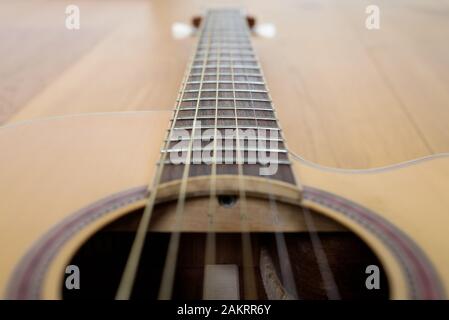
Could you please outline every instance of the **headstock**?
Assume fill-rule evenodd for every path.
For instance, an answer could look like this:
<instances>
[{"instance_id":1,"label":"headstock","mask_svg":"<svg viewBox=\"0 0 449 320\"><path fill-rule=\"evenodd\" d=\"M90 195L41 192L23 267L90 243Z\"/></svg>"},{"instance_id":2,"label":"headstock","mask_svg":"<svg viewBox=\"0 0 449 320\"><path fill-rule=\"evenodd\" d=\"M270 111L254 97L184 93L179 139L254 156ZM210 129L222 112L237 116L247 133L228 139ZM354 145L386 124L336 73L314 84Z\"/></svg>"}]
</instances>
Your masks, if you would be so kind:
<instances>
[{"instance_id":1,"label":"headstock","mask_svg":"<svg viewBox=\"0 0 449 320\"><path fill-rule=\"evenodd\" d=\"M191 20L191 24L176 22L172 24L172 36L176 39L183 39L192 36L196 34L201 24L202 20L202 16L194 16ZM252 33L256 36L267 38L273 38L276 33L276 29L274 24L269 23L257 24L257 21L255 17L247 14L246 18L248 26Z\"/></svg>"}]
</instances>

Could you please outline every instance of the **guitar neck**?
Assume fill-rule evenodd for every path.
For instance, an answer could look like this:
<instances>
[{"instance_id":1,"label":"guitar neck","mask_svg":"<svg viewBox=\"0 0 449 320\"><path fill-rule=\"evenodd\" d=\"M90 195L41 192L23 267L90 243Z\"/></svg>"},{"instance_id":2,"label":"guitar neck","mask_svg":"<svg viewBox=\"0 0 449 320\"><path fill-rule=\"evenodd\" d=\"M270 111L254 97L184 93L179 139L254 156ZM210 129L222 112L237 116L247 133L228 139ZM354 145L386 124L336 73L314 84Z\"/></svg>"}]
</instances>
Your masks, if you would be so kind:
<instances>
[{"instance_id":1,"label":"guitar neck","mask_svg":"<svg viewBox=\"0 0 449 320\"><path fill-rule=\"evenodd\" d=\"M189 176L219 174L262 176L295 184L287 152L262 72L251 42L249 29L246 20L238 10L211 10L207 14L202 24L196 51L180 90L166 145L162 152L166 154L161 182L181 179L186 163L190 165Z\"/></svg>"}]
</instances>

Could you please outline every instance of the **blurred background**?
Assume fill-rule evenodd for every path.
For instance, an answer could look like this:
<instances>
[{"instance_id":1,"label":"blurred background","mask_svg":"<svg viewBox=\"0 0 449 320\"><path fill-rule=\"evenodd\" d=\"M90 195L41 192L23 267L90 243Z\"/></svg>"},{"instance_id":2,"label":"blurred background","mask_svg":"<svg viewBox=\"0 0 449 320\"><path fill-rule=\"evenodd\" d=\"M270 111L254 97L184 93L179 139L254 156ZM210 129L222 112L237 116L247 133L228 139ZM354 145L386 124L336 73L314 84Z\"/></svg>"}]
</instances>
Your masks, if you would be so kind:
<instances>
[{"instance_id":1,"label":"blurred background","mask_svg":"<svg viewBox=\"0 0 449 320\"><path fill-rule=\"evenodd\" d=\"M377 167L449 150L449 0L284 0L280 1L256 0L239 1L111 0L2 0L0 4L0 124L6 125L26 120L79 113L172 109L186 67L195 44L196 38L177 40L172 38L171 27L174 22L188 23L193 16L204 13L208 7L230 6L243 8L260 22L275 23L277 30L276 38L271 39L254 38L254 44L262 65L285 135L295 138L293 151L307 159L324 165L343 168L366 168ZM65 26L65 7L72 3L80 8L80 30L68 30ZM380 7L380 30L368 30L365 26L366 6L374 4Z\"/></svg>"}]
</instances>

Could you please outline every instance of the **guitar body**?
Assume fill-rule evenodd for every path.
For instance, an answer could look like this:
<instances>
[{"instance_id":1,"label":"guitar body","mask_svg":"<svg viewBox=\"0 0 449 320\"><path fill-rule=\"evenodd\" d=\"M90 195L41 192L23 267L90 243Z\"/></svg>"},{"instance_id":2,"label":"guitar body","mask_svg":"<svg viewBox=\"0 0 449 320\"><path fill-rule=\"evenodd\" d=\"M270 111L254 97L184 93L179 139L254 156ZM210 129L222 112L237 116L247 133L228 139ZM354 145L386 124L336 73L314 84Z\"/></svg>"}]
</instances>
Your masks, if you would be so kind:
<instances>
[{"instance_id":1,"label":"guitar body","mask_svg":"<svg viewBox=\"0 0 449 320\"><path fill-rule=\"evenodd\" d=\"M2 298L31 298L60 299L64 272L72 257L87 239L113 221L145 203L146 187L154 177L160 149L172 113L160 111L79 115L32 121L1 127L0 132L1 165L0 172L0 193L2 197L0 204L0 242L3 258L0 262L0 290ZM375 171L339 171L322 168L295 160L292 167L302 190L301 206L312 208L317 214L337 222L363 239L379 258L387 274L391 298L401 299L414 298L445 298L449 285L449 239L447 234L449 199L449 157L441 156Z\"/></svg>"},{"instance_id":2,"label":"guitar body","mask_svg":"<svg viewBox=\"0 0 449 320\"><path fill-rule=\"evenodd\" d=\"M366 163L374 163L397 147L392 141L369 148L380 132L415 141L418 131L412 125L396 128L401 113L391 107L396 99L389 88L387 97L366 104L356 98L347 100L350 90L342 90L341 101L322 100L318 112L328 119L316 123L306 110L315 106L300 83L291 88L288 72L303 74L285 62L285 73L278 58L270 62L280 76L277 85L281 113L276 112L258 59L251 42L251 35L268 28L258 28L253 17L246 16L238 9L209 9L203 19L195 18L190 34L199 36L197 45L187 69L173 110L72 115L13 123L0 128L0 244L3 252L0 261L0 299L7 299L202 299L206 300L387 299L446 299L449 288L449 154L441 154L377 169L351 170L329 168L303 160L294 150L308 150L317 155L332 154L338 147L348 156L355 147ZM332 70L329 52L300 56L308 70L317 75L329 68L336 74L329 81L337 82L354 57L346 58ZM368 120L375 130L346 130L337 143L322 144L331 130L318 137L321 127L334 123L333 115L341 114L352 121L368 119L351 125L366 126ZM117 83L133 87L143 96L150 89L165 97L162 80L137 87L125 77L136 78L130 70L116 79ZM304 73L319 93L335 90L334 86ZM66 101L64 91L58 86L57 100L51 90L38 108L54 101ZM403 156L425 153L422 140L413 154L398 149ZM168 53L163 68L174 58ZM112 85L105 91L113 99ZM291 108L296 104L305 104L307 108ZM71 87L63 76L62 87ZM379 113L378 104L389 111ZM346 164L356 163L354 154ZM305 42L304 49L309 50L311 42ZM368 86L363 82L353 90ZM311 127L316 131L308 139ZM297 90L298 96L287 93Z\"/></svg>"}]
</instances>

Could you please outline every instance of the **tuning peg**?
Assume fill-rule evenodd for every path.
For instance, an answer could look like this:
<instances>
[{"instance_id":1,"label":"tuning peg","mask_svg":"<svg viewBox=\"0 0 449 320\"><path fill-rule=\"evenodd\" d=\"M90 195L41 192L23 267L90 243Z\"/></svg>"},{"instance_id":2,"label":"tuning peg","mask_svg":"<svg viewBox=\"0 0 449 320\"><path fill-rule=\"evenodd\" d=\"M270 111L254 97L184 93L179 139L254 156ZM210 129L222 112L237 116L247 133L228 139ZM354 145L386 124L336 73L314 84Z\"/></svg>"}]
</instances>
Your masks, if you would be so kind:
<instances>
[{"instance_id":1,"label":"tuning peg","mask_svg":"<svg viewBox=\"0 0 449 320\"><path fill-rule=\"evenodd\" d=\"M202 21L202 17L200 16L194 16L191 21L191 25L192 24L194 28L198 29L200 26Z\"/></svg>"},{"instance_id":2,"label":"tuning peg","mask_svg":"<svg viewBox=\"0 0 449 320\"><path fill-rule=\"evenodd\" d=\"M192 36L195 32L196 30L197 29L188 24L177 22L176 22L172 24L172 36L176 39L183 39Z\"/></svg>"},{"instance_id":3,"label":"tuning peg","mask_svg":"<svg viewBox=\"0 0 449 320\"><path fill-rule=\"evenodd\" d=\"M253 27L252 30L256 35L261 37L268 38L273 38L276 34L276 28L274 24L270 23L266 23L262 24L258 24Z\"/></svg>"},{"instance_id":4,"label":"tuning peg","mask_svg":"<svg viewBox=\"0 0 449 320\"><path fill-rule=\"evenodd\" d=\"M253 29L256 24L256 18L253 16L247 15L246 18L248 26L251 30Z\"/></svg>"}]
</instances>

